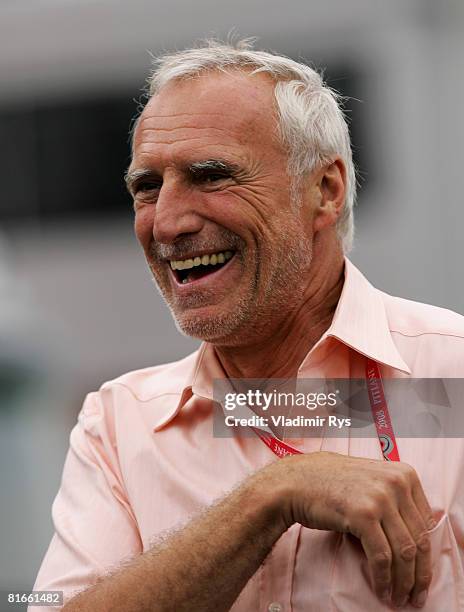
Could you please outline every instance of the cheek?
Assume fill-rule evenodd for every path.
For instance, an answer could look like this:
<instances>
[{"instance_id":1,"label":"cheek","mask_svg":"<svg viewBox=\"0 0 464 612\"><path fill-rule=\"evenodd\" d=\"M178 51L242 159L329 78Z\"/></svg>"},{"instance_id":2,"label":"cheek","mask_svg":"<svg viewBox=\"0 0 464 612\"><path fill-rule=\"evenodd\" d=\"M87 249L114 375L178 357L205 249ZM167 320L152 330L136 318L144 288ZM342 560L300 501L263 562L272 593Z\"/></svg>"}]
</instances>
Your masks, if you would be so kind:
<instances>
[{"instance_id":1,"label":"cheek","mask_svg":"<svg viewBox=\"0 0 464 612\"><path fill-rule=\"evenodd\" d=\"M144 250L147 250L153 238L153 212L150 207L147 206L142 208L135 213L134 224L134 230L137 238Z\"/></svg>"},{"instance_id":2,"label":"cheek","mask_svg":"<svg viewBox=\"0 0 464 612\"><path fill-rule=\"evenodd\" d=\"M279 210L282 204L275 198L267 198L257 190L253 190L248 187L236 186L223 192L215 194L210 194L204 200L204 215L217 224L225 227L241 237L248 242L256 243L265 240L275 230L273 221L275 216L275 209Z\"/></svg>"}]
</instances>

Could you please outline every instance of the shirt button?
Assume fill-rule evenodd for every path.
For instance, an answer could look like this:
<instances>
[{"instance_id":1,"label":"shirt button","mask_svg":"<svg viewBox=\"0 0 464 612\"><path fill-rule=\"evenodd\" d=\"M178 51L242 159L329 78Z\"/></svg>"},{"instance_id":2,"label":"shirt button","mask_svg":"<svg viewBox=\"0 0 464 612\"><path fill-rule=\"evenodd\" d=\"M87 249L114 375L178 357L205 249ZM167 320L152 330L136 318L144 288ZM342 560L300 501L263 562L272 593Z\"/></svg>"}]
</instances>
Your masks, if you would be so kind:
<instances>
[{"instance_id":1,"label":"shirt button","mask_svg":"<svg viewBox=\"0 0 464 612\"><path fill-rule=\"evenodd\" d=\"M268 607L268 612L281 612L283 611L283 607L280 603L276 602L272 602Z\"/></svg>"}]
</instances>

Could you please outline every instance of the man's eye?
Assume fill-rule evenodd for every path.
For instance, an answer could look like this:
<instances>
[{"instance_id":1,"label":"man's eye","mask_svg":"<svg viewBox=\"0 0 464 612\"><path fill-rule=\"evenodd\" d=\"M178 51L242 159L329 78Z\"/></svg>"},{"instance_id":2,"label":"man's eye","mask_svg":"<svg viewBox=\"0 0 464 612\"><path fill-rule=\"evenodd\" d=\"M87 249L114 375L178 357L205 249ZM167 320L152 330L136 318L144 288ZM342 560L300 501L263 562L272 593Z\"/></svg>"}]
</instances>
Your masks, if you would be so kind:
<instances>
[{"instance_id":1,"label":"man's eye","mask_svg":"<svg viewBox=\"0 0 464 612\"><path fill-rule=\"evenodd\" d=\"M160 184L155 182L150 182L146 181L148 182L142 182L136 185L135 190L135 194L141 193L145 193L159 190L160 188Z\"/></svg>"},{"instance_id":2,"label":"man's eye","mask_svg":"<svg viewBox=\"0 0 464 612\"><path fill-rule=\"evenodd\" d=\"M197 183L211 184L226 180L230 178L230 175L224 172L212 172L208 172L200 173L194 176L194 181Z\"/></svg>"},{"instance_id":3,"label":"man's eye","mask_svg":"<svg viewBox=\"0 0 464 612\"><path fill-rule=\"evenodd\" d=\"M211 173L207 175L206 174L205 181L208 182L215 182L227 178L227 175L223 173Z\"/></svg>"}]
</instances>

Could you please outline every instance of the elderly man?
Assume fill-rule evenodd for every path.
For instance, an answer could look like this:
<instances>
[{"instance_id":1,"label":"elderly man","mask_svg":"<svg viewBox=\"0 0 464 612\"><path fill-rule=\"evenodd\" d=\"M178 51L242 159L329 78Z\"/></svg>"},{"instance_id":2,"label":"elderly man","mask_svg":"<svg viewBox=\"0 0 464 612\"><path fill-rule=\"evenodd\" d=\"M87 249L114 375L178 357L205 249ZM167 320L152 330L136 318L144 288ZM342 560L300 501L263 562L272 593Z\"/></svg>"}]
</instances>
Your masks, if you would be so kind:
<instances>
[{"instance_id":1,"label":"elderly man","mask_svg":"<svg viewBox=\"0 0 464 612\"><path fill-rule=\"evenodd\" d=\"M464 318L451 312L389 296L373 288L345 256L352 244L355 179L347 126L335 95L313 70L290 59L250 49L248 45L210 44L160 58L151 79L150 98L135 126L132 159L126 181L134 201L136 233L161 292L182 332L205 341L197 352L181 361L125 374L88 396L73 432L61 487L53 507L55 533L34 588L64 590L67 611L267 611L388 610L397 605L434 610L464 610L463 558L464 530L462 470L464 446L460 440L398 439L393 461L384 461L378 438L321 437L287 441L266 435L218 437L213 436L213 380L236 378L362 378L370 366L375 375L390 378L463 376Z\"/></svg>"}]
</instances>

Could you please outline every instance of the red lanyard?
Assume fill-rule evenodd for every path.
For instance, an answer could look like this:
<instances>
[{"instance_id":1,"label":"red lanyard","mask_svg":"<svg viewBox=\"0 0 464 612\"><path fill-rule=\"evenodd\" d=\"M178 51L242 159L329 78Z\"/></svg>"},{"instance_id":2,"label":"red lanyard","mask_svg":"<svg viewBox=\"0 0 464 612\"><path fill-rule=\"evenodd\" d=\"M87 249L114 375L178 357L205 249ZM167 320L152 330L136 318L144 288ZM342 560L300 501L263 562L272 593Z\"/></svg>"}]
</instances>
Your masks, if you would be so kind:
<instances>
[{"instance_id":1,"label":"red lanyard","mask_svg":"<svg viewBox=\"0 0 464 612\"><path fill-rule=\"evenodd\" d=\"M400 459L397 445L384 392L380 370L377 363L367 357L365 372L366 381L369 398L374 421L382 453L385 460L390 461L399 461ZM253 428L258 437L269 447L272 452L280 458L296 454L303 454L301 451L268 434L265 434L258 429Z\"/></svg>"},{"instance_id":2,"label":"red lanyard","mask_svg":"<svg viewBox=\"0 0 464 612\"><path fill-rule=\"evenodd\" d=\"M388 461L400 461L400 458L386 399L384 392L380 370L376 362L368 358L366 362L365 374L370 403L376 429L384 459Z\"/></svg>"}]
</instances>

